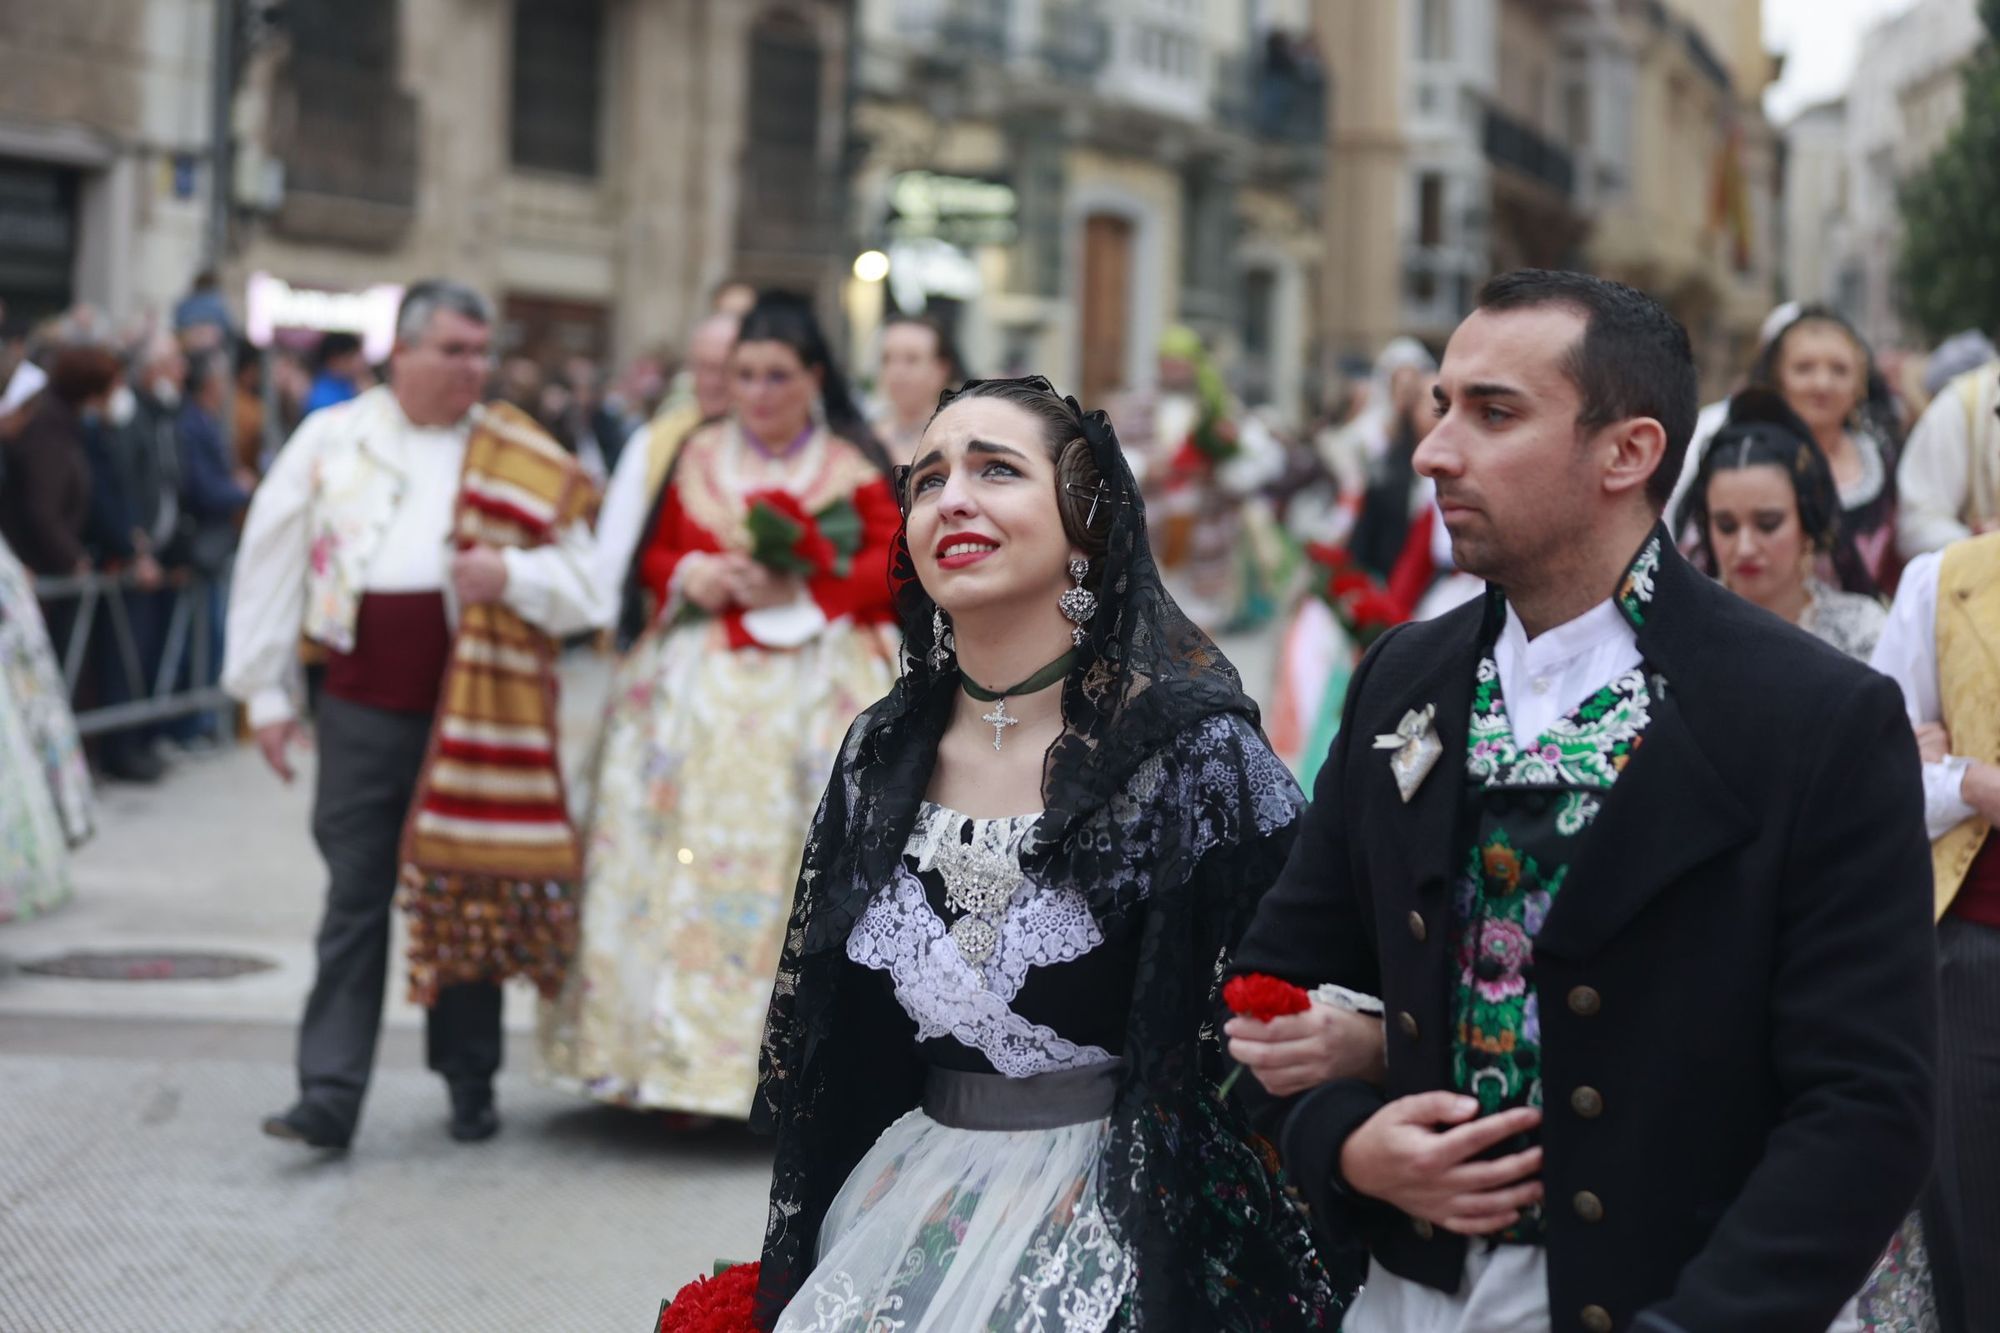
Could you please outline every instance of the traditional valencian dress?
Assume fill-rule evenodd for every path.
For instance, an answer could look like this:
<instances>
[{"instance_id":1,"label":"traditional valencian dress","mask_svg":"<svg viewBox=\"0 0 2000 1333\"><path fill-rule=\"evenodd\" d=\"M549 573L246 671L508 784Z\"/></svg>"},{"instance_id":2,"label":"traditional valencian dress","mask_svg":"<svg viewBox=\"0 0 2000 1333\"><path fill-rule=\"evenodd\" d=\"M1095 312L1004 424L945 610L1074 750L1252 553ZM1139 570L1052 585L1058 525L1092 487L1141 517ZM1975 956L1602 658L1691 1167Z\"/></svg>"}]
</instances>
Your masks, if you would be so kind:
<instances>
[{"instance_id":1,"label":"traditional valencian dress","mask_svg":"<svg viewBox=\"0 0 2000 1333\"><path fill-rule=\"evenodd\" d=\"M63 681L28 574L4 542L0 540L0 921L34 916L60 905L70 894L68 850L87 839L92 830L93 802L88 774Z\"/></svg>"},{"instance_id":2,"label":"traditional valencian dress","mask_svg":"<svg viewBox=\"0 0 2000 1333\"><path fill-rule=\"evenodd\" d=\"M1218 966L1290 848L1302 797L1263 739L1234 670L1163 592L1150 556L1136 486L1101 413L1078 421L1109 490L1107 551L1094 575L1101 603L1064 689L1065 736L1050 751L1042 812L975 819L924 798L959 683L954 668L930 665L930 601L913 578L898 582L909 656L896 690L855 722L812 829L771 1012L757 1114L779 1136L759 1296L759 1326L797 1333L876 1331L1332 1329L1343 1301L1268 1153L1211 1086L1224 1069L1214 1028Z\"/></svg>"},{"instance_id":3,"label":"traditional valencian dress","mask_svg":"<svg viewBox=\"0 0 2000 1333\"><path fill-rule=\"evenodd\" d=\"M780 457L768 456L728 421L697 430L673 459L638 571L659 610L616 674L595 780L596 810L587 840L581 944L559 999L544 1009L540 1041L548 1072L558 1084L616 1104L740 1118L749 1115L757 1076L757 1054L806 828L845 729L861 710L887 692L895 676L886 554L901 519L884 471L854 444L816 428ZM862 516L863 540L846 573L811 579L806 598L790 606L709 616L685 601L678 573L691 553L750 552L746 496L775 487L789 489L812 514L844 499Z\"/></svg>"}]
</instances>

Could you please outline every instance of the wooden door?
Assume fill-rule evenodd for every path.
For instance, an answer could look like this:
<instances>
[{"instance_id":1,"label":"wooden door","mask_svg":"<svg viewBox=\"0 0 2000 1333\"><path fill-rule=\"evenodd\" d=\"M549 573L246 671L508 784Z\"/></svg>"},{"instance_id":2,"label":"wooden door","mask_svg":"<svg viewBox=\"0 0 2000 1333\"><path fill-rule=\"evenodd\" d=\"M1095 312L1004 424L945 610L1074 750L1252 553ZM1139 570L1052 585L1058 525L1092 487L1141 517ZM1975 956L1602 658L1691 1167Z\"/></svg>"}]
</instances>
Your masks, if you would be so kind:
<instances>
[{"instance_id":1,"label":"wooden door","mask_svg":"<svg viewBox=\"0 0 2000 1333\"><path fill-rule=\"evenodd\" d=\"M1085 220L1082 318L1081 397L1086 408L1097 408L1125 386L1132 274L1133 224L1124 217L1095 213Z\"/></svg>"}]
</instances>

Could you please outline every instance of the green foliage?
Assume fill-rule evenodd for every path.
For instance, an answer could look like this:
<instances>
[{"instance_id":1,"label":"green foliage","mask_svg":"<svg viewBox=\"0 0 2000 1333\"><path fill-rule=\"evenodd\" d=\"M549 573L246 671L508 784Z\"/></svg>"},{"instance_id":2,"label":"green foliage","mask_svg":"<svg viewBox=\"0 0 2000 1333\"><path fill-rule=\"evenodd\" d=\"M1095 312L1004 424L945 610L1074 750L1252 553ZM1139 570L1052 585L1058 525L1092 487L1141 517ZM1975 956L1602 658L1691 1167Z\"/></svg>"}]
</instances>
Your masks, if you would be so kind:
<instances>
[{"instance_id":1,"label":"green foliage","mask_svg":"<svg viewBox=\"0 0 2000 1333\"><path fill-rule=\"evenodd\" d=\"M1899 267L1906 312L1933 338L1969 328L2000 332L2000 0L1981 0L1981 17L1994 36L1975 56L1964 73L1964 120L1928 165L1907 182L1900 197L1906 235Z\"/></svg>"}]
</instances>

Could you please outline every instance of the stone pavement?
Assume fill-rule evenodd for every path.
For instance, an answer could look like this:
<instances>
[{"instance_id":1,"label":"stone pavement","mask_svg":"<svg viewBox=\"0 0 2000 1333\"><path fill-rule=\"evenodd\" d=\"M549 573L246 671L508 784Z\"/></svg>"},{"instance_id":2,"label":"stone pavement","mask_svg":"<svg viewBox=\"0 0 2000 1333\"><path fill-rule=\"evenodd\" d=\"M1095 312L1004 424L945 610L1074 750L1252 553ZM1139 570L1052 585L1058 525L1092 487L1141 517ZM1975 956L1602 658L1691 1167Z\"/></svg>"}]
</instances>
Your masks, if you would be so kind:
<instances>
[{"instance_id":1,"label":"stone pavement","mask_svg":"<svg viewBox=\"0 0 2000 1333\"><path fill-rule=\"evenodd\" d=\"M262 1137L258 1119L290 1101L293 1029L307 986L324 875L307 830L310 772L285 789L249 747L182 761L158 788L104 787L99 835L76 859L76 900L44 919L0 928L0 1333L279 1331L597 1330L638 1333L651 1326L660 1298L719 1258L754 1258L764 1222L769 1149L740 1128L676 1137L657 1119L582 1102L533 1083L532 994L509 993L509 1061L499 1083L503 1133L486 1145L458 1146L445 1136L443 1085L421 1065L421 1012L402 1002L398 976L378 1072L352 1153L330 1157ZM188 949L246 955L276 966L227 981L88 981L25 975L17 967L75 949ZM592 712L602 672L572 663L571 716Z\"/></svg>"},{"instance_id":2,"label":"stone pavement","mask_svg":"<svg viewBox=\"0 0 2000 1333\"><path fill-rule=\"evenodd\" d=\"M533 1083L532 995L518 987L508 994L509 1057L498 1087L505 1127L494 1142L466 1147L445 1137L443 1087L421 1067L421 1012L403 1001L399 963L378 1071L352 1153L333 1158L262 1137L257 1120L290 1101L293 1028L312 974L310 945L325 881L308 832L310 761L293 787L280 786L249 747L183 760L157 788L104 787L98 837L76 858L76 900L46 918L0 929L0 1333L98 1333L111 1330L369 1333L573 1330L636 1333L650 1326L660 1298L719 1258L754 1258L762 1234L769 1149L739 1127L677 1137L656 1118L585 1103ZM23 974L19 966L71 951L127 948L239 954L273 966L232 980L87 981ZM566 737L579 755L587 746L606 681L600 662L574 657L566 665ZM1225 643L1257 695L1271 675L1270 638Z\"/></svg>"}]
</instances>

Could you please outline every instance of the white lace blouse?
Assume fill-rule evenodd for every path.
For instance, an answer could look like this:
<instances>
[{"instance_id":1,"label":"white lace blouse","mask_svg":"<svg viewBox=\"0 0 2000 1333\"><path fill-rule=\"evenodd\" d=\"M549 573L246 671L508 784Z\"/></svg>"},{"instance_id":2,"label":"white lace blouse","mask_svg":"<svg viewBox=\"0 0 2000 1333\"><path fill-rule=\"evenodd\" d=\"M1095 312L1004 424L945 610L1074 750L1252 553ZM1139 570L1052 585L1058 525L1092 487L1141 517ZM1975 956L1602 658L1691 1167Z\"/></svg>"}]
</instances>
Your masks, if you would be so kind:
<instances>
[{"instance_id":1,"label":"white lace blouse","mask_svg":"<svg viewBox=\"0 0 2000 1333\"><path fill-rule=\"evenodd\" d=\"M1056 1029L1096 1028L1101 1038L1108 1018L1117 1022L1129 1002L1132 969L1129 942L1114 941L1111 949L1080 893L1038 885L1020 868L1021 845L1040 814L978 820L927 801L922 808L895 874L856 922L845 951L852 962L887 974L900 1005L916 1024L919 1043L948 1039L983 1057L995 1071L1013 1078L1087 1066L1115 1058L1106 1046L1071 1040ZM1063 982L1038 986L1030 974L1062 968ZM1098 953L1103 966L1065 968Z\"/></svg>"}]
</instances>

